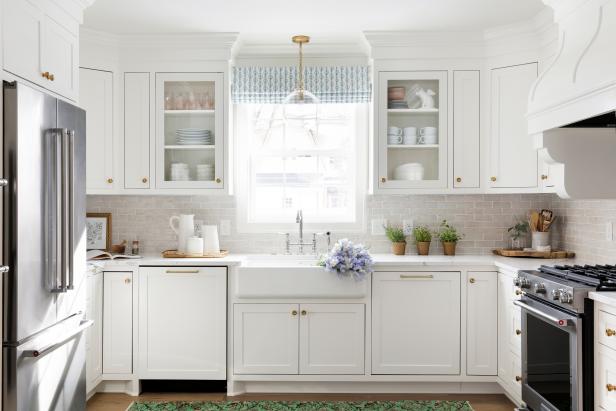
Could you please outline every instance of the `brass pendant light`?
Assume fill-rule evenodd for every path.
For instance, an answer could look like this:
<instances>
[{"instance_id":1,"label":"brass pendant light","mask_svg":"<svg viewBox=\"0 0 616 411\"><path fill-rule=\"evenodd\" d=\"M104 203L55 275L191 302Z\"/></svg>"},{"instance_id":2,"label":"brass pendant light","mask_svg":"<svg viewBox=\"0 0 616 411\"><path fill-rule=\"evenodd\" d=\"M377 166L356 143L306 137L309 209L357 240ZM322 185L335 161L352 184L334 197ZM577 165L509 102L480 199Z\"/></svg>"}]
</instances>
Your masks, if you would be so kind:
<instances>
[{"instance_id":1,"label":"brass pendant light","mask_svg":"<svg viewBox=\"0 0 616 411\"><path fill-rule=\"evenodd\" d=\"M299 45L299 55L298 78L297 88L285 98L284 103L287 104L318 104L320 101L316 96L307 90L305 88L303 73L303 45L309 43L311 37L304 35L297 35L292 37L292 42Z\"/></svg>"}]
</instances>

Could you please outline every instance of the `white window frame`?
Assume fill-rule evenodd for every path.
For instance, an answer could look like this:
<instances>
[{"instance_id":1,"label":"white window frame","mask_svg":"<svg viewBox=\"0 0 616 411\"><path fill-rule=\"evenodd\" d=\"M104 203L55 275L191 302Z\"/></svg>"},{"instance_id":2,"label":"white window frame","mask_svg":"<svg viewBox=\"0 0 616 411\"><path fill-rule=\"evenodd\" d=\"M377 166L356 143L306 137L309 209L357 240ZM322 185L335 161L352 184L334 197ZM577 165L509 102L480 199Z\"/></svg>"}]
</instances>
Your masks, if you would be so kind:
<instances>
[{"instance_id":1,"label":"white window frame","mask_svg":"<svg viewBox=\"0 0 616 411\"><path fill-rule=\"evenodd\" d=\"M319 232L332 231L350 233L359 232L363 233L366 229L366 212L365 208L367 189L369 163L368 158L369 130L370 130L369 117L370 107L368 103L357 105L357 111L355 128L356 134L356 156L354 160L355 178L355 222L323 222L313 223L306 217L304 221L304 230L308 232ZM294 218L287 223L263 222L255 222L249 221L248 215L250 184L247 153L239 148L241 144L241 133L242 127L239 123L238 105L234 105L234 148L235 180L234 184L236 199L236 225L238 233L275 233L288 232L293 233L298 229Z\"/></svg>"}]
</instances>

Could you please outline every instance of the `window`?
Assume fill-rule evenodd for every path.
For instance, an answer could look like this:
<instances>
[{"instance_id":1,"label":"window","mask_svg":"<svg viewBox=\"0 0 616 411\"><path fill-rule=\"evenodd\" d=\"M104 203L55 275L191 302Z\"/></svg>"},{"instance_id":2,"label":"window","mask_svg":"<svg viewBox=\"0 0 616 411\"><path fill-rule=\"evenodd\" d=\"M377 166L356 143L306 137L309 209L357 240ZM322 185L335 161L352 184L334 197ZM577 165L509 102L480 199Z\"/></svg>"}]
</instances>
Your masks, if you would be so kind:
<instances>
[{"instance_id":1,"label":"window","mask_svg":"<svg viewBox=\"0 0 616 411\"><path fill-rule=\"evenodd\" d=\"M294 224L297 210L302 210L307 228L339 229L356 230L363 228L363 204L365 191L367 156L368 105L364 103L332 104L313 105L245 104L236 104L236 117L235 142L237 146L237 167L238 227L240 231L278 231Z\"/></svg>"}]
</instances>

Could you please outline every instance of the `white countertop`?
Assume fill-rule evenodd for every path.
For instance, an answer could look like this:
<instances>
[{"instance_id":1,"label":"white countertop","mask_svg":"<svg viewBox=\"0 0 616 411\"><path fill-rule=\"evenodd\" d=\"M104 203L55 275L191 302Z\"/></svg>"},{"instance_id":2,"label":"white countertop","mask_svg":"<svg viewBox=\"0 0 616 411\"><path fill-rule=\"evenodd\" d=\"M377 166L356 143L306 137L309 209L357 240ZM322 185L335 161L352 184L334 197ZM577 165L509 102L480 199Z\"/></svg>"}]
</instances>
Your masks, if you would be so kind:
<instances>
[{"instance_id":1,"label":"white countertop","mask_svg":"<svg viewBox=\"0 0 616 411\"><path fill-rule=\"evenodd\" d=\"M540 265L571 264L580 264L580 261L573 259L548 259L516 258L486 255L461 255L455 256L433 255L428 256L410 255L398 256L391 254L374 254L373 257L377 270L382 267L407 266L460 266L495 267L512 271L537 269ZM124 259L89 261L98 266L108 268L125 266L240 266L247 260L254 258L266 260L289 258L289 256L277 254L231 254L222 258L163 258L159 255L147 255L140 259ZM308 260L311 256L305 256Z\"/></svg>"},{"instance_id":2,"label":"white countertop","mask_svg":"<svg viewBox=\"0 0 616 411\"><path fill-rule=\"evenodd\" d=\"M595 301L606 304L611 305L616 307L616 292L596 291L589 293L589 298Z\"/></svg>"}]
</instances>

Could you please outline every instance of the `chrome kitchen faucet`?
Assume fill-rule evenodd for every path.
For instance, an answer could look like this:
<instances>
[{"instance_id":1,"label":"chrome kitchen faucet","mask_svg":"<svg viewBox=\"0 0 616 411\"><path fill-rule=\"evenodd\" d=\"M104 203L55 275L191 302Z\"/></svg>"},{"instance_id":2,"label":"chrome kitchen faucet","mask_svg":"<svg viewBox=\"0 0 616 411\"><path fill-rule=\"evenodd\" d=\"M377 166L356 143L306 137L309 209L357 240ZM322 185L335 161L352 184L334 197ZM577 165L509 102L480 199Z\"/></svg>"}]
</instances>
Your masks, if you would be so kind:
<instances>
[{"instance_id":1,"label":"chrome kitchen faucet","mask_svg":"<svg viewBox=\"0 0 616 411\"><path fill-rule=\"evenodd\" d=\"M298 225L299 233L298 242L291 243L290 238L290 233L283 233L286 237L286 245L285 254L291 254L291 246L299 246L299 254L304 254L304 246L311 246L312 254L317 254L317 235L327 235L327 242L328 252L330 247L331 241L330 232L322 233L313 233L311 242L304 242L303 235L303 213L301 209L297 211L296 218L296 222Z\"/></svg>"}]
</instances>

